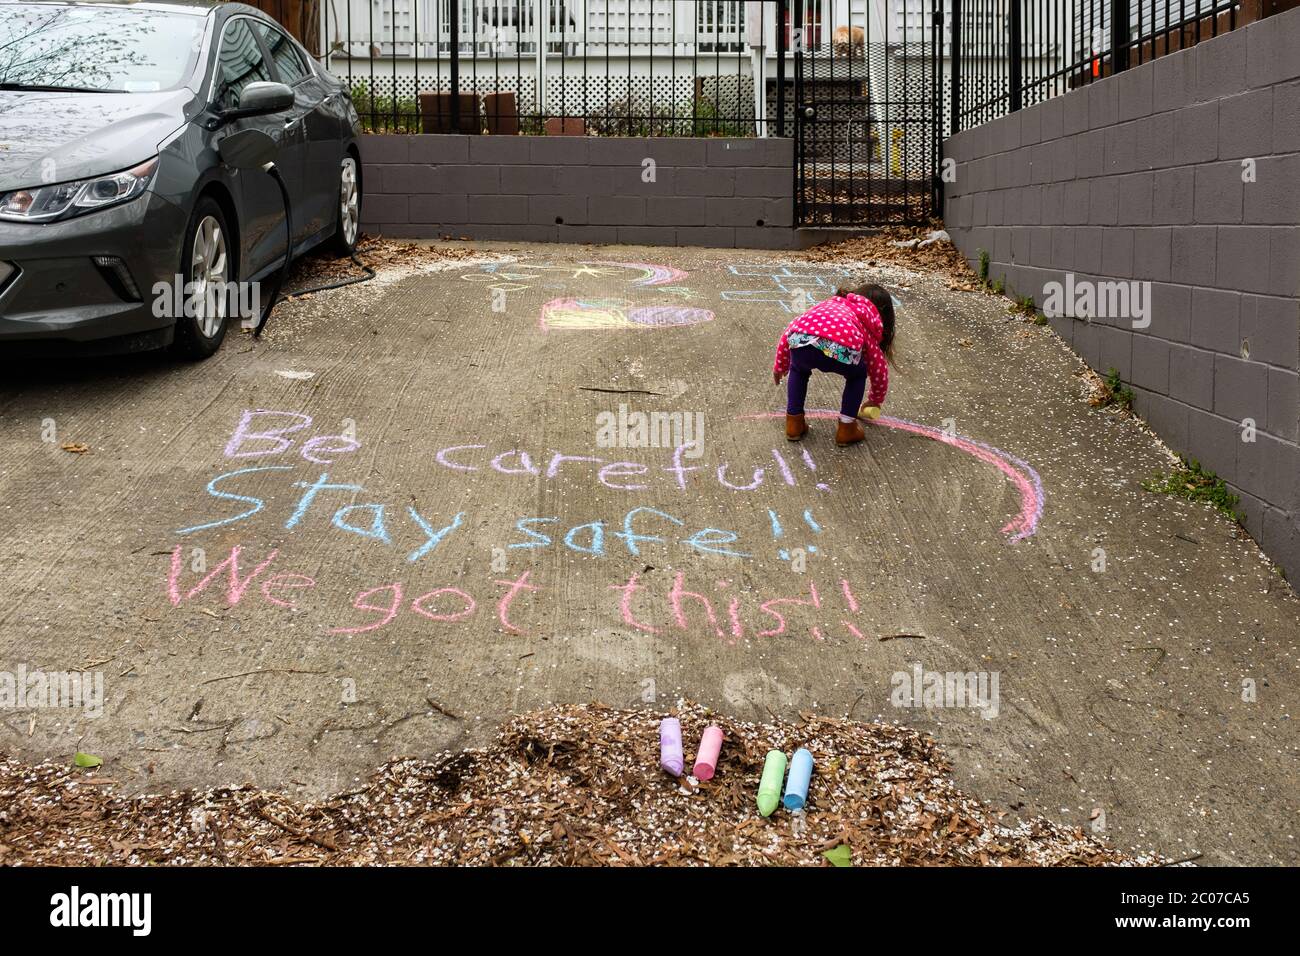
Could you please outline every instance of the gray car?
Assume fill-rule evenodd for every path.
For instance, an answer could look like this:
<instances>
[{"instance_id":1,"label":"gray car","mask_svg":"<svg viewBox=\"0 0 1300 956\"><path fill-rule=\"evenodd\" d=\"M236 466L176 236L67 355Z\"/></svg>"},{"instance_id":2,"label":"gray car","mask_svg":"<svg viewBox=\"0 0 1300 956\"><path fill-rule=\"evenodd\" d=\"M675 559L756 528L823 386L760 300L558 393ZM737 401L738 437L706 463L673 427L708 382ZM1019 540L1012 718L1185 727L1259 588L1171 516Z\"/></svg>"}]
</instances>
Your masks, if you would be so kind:
<instances>
[{"instance_id":1,"label":"gray car","mask_svg":"<svg viewBox=\"0 0 1300 956\"><path fill-rule=\"evenodd\" d=\"M357 243L362 185L358 149L359 121L346 87L317 64L276 22L250 6L206 0L164 2L0 2L0 357L47 352L97 354L168 347L189 358L205 358L218 349L230 322L259 300L260 283L285 265L288 221L292 222L294 256L327 241L348 254ZM238 169L223 162L219 150L224 139L249 127L268 133L278 146L274 160L291 202L288 218L279 184L262 168Z\"/></svg>"}]
</instances>

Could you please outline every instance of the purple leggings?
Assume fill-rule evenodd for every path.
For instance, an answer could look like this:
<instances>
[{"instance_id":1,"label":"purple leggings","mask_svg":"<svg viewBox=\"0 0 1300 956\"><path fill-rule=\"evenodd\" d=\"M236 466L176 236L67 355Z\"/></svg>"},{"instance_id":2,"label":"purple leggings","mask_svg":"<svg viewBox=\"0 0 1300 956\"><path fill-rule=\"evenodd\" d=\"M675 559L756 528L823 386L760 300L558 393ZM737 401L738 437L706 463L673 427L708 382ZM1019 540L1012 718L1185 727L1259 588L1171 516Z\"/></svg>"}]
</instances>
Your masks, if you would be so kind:
<instances>
[{"instance_id":1,"label":"purple leggings","mask_svg":"<svg viewBox=\"0 0 1300 956\"><path fill-rule=\"evenodd\" d=\"M846 379L841 402L840 414L857 417L865 393L868 378L866 364L851 365L831 358L814 346L803 346L791 350L791 365L788 382L787 415L804 415L804 405L810 376L814 370L840 375Z\"/></svg>"}]
</instances>

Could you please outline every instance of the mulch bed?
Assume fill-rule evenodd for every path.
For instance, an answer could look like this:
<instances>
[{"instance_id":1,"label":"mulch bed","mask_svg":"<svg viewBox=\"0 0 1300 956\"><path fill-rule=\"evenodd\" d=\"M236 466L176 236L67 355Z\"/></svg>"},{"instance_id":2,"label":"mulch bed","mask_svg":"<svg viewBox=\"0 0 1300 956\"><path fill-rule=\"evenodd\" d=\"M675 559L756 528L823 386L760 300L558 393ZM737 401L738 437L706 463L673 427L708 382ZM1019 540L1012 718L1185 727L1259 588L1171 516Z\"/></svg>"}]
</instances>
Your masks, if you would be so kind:
<instances>
[{"instance_id":1,"label":"mulch bed","mask_svg":"<svg viewBox=\"0 0 1300 956\"><path fill-rule=\"evenodd\" d=\"M885 228L873 235L848 239L815 247L802 254L808 261L830 263L845 262L900 266L916 271L933 272L948 280L950 286L960 291L981 291L978 278L951 240L941 240L924 247L905 248L891 245L895 242L926 238L930 232L944 229L942 221L935 220L931 225L912 227L899 226Z\"/></svg>"},{"instance_id":2,"label":"mulch bed","mask_svg":"<svg viewBox=\"0 0 1300 956\"><path fill-rule=\"evenodd\" d=\"M438 865L830 865L825 853L856 865L1144 865L1163 861L1120 854L1081 830L1038 819L1013 822L958 790L933 739L900 726L804 715L801 722L744 723L684 703L670 711L681 719L688 761L705 725L715 722L727 734L717 774L711 781L675 780L658 769L658 713L593 705L554 707L508 720L489 748L444 754L430 761L403 758L383 766L363 787L314 804L250 787L179 791L151 796L115 796L111 758L91 772L45 763L35 767L0 758L0 863L12 865ZM810 750L816 760L806 813L760 816L755 806L756 787L767 749L792 751L800 745Z\"/></svg>"}]
</instances>

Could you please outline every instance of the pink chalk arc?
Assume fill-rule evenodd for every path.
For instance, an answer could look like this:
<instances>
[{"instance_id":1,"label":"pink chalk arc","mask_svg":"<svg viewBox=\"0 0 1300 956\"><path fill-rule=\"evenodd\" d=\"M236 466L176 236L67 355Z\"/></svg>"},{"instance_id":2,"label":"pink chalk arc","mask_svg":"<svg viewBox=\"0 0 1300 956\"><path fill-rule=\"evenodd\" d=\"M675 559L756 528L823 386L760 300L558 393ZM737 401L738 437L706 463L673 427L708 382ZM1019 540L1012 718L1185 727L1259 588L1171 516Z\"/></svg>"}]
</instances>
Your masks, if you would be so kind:
<instances>
[{"instance_id":1,"label":"pink chalk arc","mask_svg":"<svg viewBox=\"0 0 1300 956\"><path fill-rule=\"evenodd\" d=\"M927 437L959 449L976 458L999 469L1018 490L1021 501L1020 512L1001 529L1012 543L1023 540L1035 534L1044 508L1045 494L1040 477L1034 469L1022 460L993 446L965 437L914 422L883 415L873 422L863 422L868 426L881 426ZM838 419L839 411L819 409L806 411L806 417L817 419ZM784 418L785 412L765 412L738 417L743 420Z\"/></svg>"}]
</instances>

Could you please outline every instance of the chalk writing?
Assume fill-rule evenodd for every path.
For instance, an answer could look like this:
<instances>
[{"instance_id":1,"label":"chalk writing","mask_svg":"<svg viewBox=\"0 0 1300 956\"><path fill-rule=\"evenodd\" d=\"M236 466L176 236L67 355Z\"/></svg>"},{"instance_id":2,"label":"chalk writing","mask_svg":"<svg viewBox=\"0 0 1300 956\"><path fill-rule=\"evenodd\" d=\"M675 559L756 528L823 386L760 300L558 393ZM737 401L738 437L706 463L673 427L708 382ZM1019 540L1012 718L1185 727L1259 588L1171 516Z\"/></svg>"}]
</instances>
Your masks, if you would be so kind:
<instances>
[{"instance_id":1,"label":"chalk writing","mask_svg":"<svg viewBox=\"0 0 1300 956\"><path fill-rule=\"evenodd\" d=\"M748 559L751 553L728 547L740 538L736 532L711 527L695 530L680 538L641 533L633 529L639 516L656 517L673 526L684 528L685 521L661 510L642 506L625 512L620 529L610 532L610 537L622 542L631 556L641 555L640 542L673 543L699 553ZM512 550L552 547L557 540L569 551L597 557L607 556L605 520L588 521L548 534L535 526L559 523L559 516L530 516L518 518L514 526L522 537L505 545ZM401 511L382 502L353 502L328 510L330 527L389 546L398 546L390 530L389 514ZM246 474L292 470L287 466L259 466L226 472L209 481L206 487L211 497L252 505L239 513L179 529L177 534L186 535L238 523L264 511L267 502L259 496L235 493L224 485ZM293 481L291 487L304 489L283 524L284 530L294 530L307 522L327 493L342 492L350 498L367 492L363 485L332 482L329 472L321 472L314 481ZM406 555L407 562L415 563L437 548L448 536L462 526L467 514L461 511L444 524L430 520L411 505L405 505L404 531L412 523L419 536L407 542L417 546ZM555 473L561 460L587 459L587 456L555 456L549 474ZM468 467L446 460L446 466L456 468Z\"/></svg>"},{"instance_id":2,"label":"chalk writing","mask_svg":"<svg viewBox=\"0 0 1300 956\"><path fill-rule=\"evenodd\" d=\"M263 457L283 453L293 446L295 440L285 436L310 428L312 417L302 413L267 410L245 410L224 450L225 458ZM339 434L312 437L301 446L300 454L305 460L317 464L332 464L334 459L320 456L345 454L358 450L361 446L353 435ZM291 420L276 427L270 427L275 421ZM274 447L266 447L263 442L272 442ZM253 430L255 424L261 431Z\"/></svg>"},{"instance_id":3,"label":"chalk writing","mask_svg":"<svg viewBox=\"0 0 1300 956\"><path fill-rule=\"evenodd\" d=\"M705 633L731 646L743 640L787 637L797 633L802 621L807 635L818 641L828 639L814 612L827 610L820 586L813 580L795 593L757 594L726 579L692 584L683 570L647 583L643 572L635 571L603 588L619 595L594 610L633 630L654 634L666 631ZM171 604L178 608L203 599L206 593L220 595L226 606L237 607L251 595L259 595L269 606L301 612L306 597L317 587L317 579L304 574L269 569L281 556L278 548L247 558L244 544L232 547L228 556L202 578L188 580L182 545L173 548L165 586ZM428 622L435 625L463 625L478 617L482 603L472 583L418 587L405 580L389 581L357 590L342 620L331 621L326 633L345 636L375 633L404 616L413 623ZM486 596L494 601L496 622L505 633L531 635L556 600L525 571L515 578L495 578L482 586L496 589ZM844 611L855 614L861 609L847 578L837 582ZM849 637L865 641L862 630L850 619L841 620ZM667 610L657 615L648 609L653 605ZM296 600L287 600L286 592L300 592Z\"/></svg>"},{"instance_id":4,"label":"chalk writing","mask_svg":"<svg viewBox=\"0 0 1300 956\"><path fill-rule=\"evenodd\" d=\"M779 541L784 537L785 532L776 511L768 508L768 513L774 540ZM823 530L813 517L811 510L804 510L803 519L806 525L811 529L814 534L820 534ZM778 549L778 557L785 562L791 559L791 554L786 548ZM814 545L808 545L803 549L808 553L818 553L818 548Z\"/></svg>"},{"instance_id":5,"label":"chalk writing","mask_svg":"<svg viewBox=\"0 0 1300 956\"><path fill-rule=\"evenodd\" d=\"M736 492L751 492L760 488L767 479L768 470L766 466L756 468L748 473L748 481L733 472L731 463L724 461L711 471L699 465L686 465L683 460L697 457L698 443L685 443L673 448L668 464L657 467L635 462L620 462L589 455L571 455L551 449L537 459L527 450L517 448L500 451L486 444L468 444L448 446L435 450L433 460L438 466L460 472L476 472L489 468L501 474L553 481L563 474L565 478L590 477L592 470L599 484L613 490L639 491L650 487L652 482L659 488L664 487L663 479L654 480L656 475L669 475L677 490L688 490L690 473L703 470L723 487ZM792 465L778 449L771 449L770 454L781 482L788 487L802 487ZM804 451L802 460L810 476L815 478L816 466L810 453ZM814 483L814 487L823 492L830 489L823 483ZM569 462L590 464L591 468L579 468Z\"/></svg>"},{"instance_id":6,"label":"chalk writing","mask_svg":"<svg viewBox=\"0 0 1300 956\"><path fill-rule=\"evenodd\" d=\"M394 625L431 629L468 627L485 618L503 634L526 635L542 630L566 598L532 577L533 570L484 580L420 581L419 577L457 562L426 560L451 541L470 544L467 528L479 528L471 509L439 516L422 511L413 497L397 502L378 499L359 481L338 480L331 465L361 448L353 429L342 435L316 434L310 415L261 409L243 411L222 453L245 467L229 468L206 483L207 495L226 512L178 530L183 537L235 525L248 529L271 520L282 531L324 530L403 555L411 571L361 583L343 609L319 596L320 578L288 567L280 548L240 542L217 563L186 561L187 548L175 544L163 584L168 601L175 609L218 598L231 607L252 601L270 612L325 610L324 631L340 640L375 634ZM809 575L800 585L759 592L726 575L763 549L738 531L691 522L667 508L635 503L668 491L695 497L711 482L738 493L751 493L767 484L781 491L824 490L811 449L769 448L755 468L687 463L688 446L680 445L648 462L611 461L595 455L496 447L476 441L431 449L430 466L460 475L486 471L534 483L590 481L610 490L635 492L634 505L615 517L566 518L546 513L517 516L496 538L491 575L504 575L509 555L533 557L545 550L601 560L604 567L633 562L640 570L618 570L593 583L610 598L593 612L609 616L609 625L652 634L703 635L726 644L801 637L819 642L872 640L859 616L863 609L847 577L826 586ZM963 436L885 415L874 424L940 441L1000 470L1020 493L1021 510L1002 530L1015 542L1034 534L1045 502L1041 480L1030 466L1006 452ZM813 507L803 500L793 509L765 508L776 554L804 575L804 554L818 554L829 534ZM713 561L712 571L673 570L656 573L648 562L683 552ZM813 410L810 417L834 419L835 411ZM778 418L780 413L759 413L740 420Z\"/></svg>"}]
</instances>

